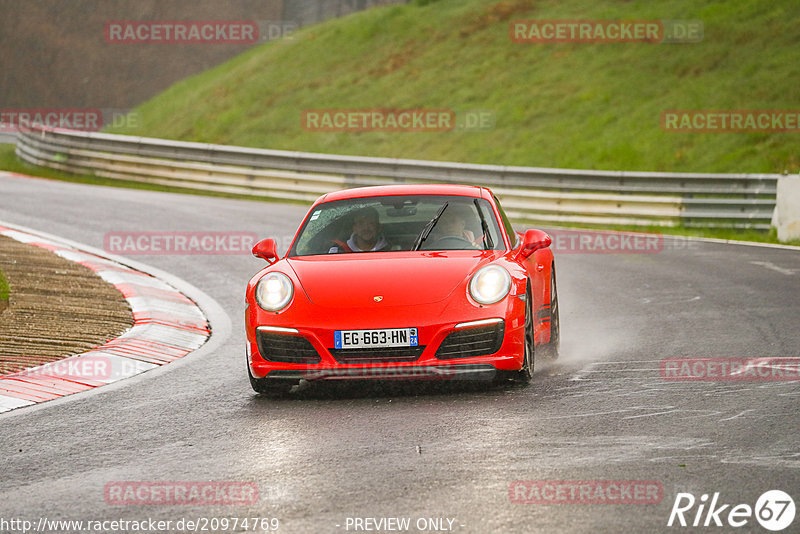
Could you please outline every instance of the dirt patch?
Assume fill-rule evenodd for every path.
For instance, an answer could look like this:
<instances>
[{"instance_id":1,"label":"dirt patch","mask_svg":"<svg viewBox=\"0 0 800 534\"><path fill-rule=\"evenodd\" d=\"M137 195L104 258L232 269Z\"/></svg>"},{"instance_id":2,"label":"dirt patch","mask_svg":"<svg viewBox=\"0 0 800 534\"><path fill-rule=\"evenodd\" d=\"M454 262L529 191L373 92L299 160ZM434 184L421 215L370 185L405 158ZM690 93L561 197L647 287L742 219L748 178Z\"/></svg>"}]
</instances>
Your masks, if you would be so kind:
<instances>
[{"instance_id":1,"label":"dirt patch","mask_svg":"<svg viewBox=\"0 0 800 534\"><path fill-rule=\"evenodd\" d=\"M45 249L21 243L0 235L0 267L8 281L10 288L8 306L0 317L0 374L19 371L87 351L113 339L133 325L133 318L129 305L120 292L86 267L64 259Z\"/></svg>"},{"instance_id":2,"label":"dirt patch","mask_svg":"<svg viewBox=\"0 0 800 534\"><path fill-rule=\"evenodd\" d=\"M400 52L393 53L381 61L377 67L370 70L369 75L373 77L381 77L390 74L406 65L411 60L420 55L416 50L414 41L408 40L405 44Z\"/></svg>"},{"instance_id":3,"label":"dirt patch","mask_svg":"<svg viewBox=\"0 0 800 534\"><path fill-rule=\"evenodd\" d=\"M514 0L512 1L503 1L489 6L479 14L472 14L463 22L463 28L460 32L460 37L467 37L477 32L485 29L500 22L508 20L513 16L517 16L531 11L535 6L534 0Z\"/></svg>"}]
</instances>

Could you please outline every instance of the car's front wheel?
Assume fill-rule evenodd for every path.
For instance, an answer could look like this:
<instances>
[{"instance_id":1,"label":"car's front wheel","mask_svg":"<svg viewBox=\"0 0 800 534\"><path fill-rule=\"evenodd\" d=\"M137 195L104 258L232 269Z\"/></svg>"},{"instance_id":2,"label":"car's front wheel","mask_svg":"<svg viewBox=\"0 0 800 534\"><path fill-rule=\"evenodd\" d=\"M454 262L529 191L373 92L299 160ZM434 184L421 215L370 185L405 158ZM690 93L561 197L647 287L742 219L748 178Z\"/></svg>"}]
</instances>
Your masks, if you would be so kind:
<instances>
[{"instance_id":1,"label":"car's front wheel","mask_svg":"<svg viewBox=\"0 0 800 534\"><path fill-rule=\"evenodd\" d=\"M533 316L531 309L532 301L530 287L526 290L525 315L524 352L523 366L518 375L518 380L524 383L528 383L532 380L534 371L535 351Z\"/></svg>"}]
</instances>

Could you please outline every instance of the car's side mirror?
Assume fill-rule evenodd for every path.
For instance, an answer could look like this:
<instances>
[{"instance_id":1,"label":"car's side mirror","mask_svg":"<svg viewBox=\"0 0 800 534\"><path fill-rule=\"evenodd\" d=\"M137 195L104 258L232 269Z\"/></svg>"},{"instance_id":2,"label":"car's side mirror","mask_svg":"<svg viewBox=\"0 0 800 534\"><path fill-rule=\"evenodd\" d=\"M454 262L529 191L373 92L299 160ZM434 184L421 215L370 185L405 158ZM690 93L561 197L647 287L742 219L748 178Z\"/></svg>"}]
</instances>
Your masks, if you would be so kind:
<instances>
[{"instance_id":1,"label":"car's side mirror","mask_svg":"<svg viewBox=\"0 0 800 534\"><path fill-rule=\"evenodd\" d=\"M255 244L252 250L253 255L265 260L271 264L277 261L278 257L276 249L276 243L274 239L268 238L262 240Z\"/></svg>"},{"instance_id":2,"label":"car's side mirror","mask_svg":"<svg viewBox=\"0 0 800 534\"><path fill-rule=\"evenodd\" d=\"M546 233L537 229L530 229L525 232L520 251L520 255L526 258L533 254L536 251L540 249L549 247L552 241L551 237Z\"/></svg>"}]
</instances>

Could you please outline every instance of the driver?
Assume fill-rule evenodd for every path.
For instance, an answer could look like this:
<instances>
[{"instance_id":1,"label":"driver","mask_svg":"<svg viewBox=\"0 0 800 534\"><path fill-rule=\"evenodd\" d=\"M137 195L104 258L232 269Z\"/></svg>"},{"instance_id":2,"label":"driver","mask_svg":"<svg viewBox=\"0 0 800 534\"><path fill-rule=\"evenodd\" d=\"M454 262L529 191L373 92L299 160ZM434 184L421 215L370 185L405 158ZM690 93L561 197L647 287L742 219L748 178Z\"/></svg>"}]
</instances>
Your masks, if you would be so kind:
<instances>
[{"instance_id":1,"label":"driver","mask_svg":"<svg viewBox=\"0 0 800 534\"><path fill-rule=\"evenodd\" d=\"M352 233L349 239L345 242L334 240L335 246L330 249L328 253L351 252L378 251L383 250L388 248L389 244L382 232L377 210L371 207L367 207L357 210L353 216L353 222Z\"/></svg>"},{"instance_id":2,"label":"driver","mask_svg":"<svg viewBox=\"0 0 800 534\"><path fill-rule=\"evenodd\" d=\"M473 246L475 246L475 238L474 233L466 228L468 221L473 219L473 214L468 206L452 205L446 208L437 224L432 232L432 237L437 241L448 238L455 237L467 241Z\"/></svg>"}]
</instances>

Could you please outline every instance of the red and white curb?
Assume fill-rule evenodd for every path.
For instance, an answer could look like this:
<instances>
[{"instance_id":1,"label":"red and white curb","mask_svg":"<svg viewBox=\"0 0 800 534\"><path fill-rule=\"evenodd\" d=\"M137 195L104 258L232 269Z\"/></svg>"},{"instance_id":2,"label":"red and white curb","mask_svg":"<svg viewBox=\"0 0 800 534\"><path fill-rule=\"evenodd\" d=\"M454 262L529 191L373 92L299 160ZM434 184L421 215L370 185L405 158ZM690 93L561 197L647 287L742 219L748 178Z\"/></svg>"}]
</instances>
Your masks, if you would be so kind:
<instances>
[{"instance_id":1,"label":"red and white curb","mask_svg":"<svg viewBox=\"0 0 800 534\"><path fill-rule=\"evenodd\" d=\"M30 245L47 249L66 259L86 266L121 292L130 305L135 324L120 336L87 352L19 372L0 376L0 412L44 402L114 382L166 364L186 355L202 346L210 336L210 328L206 317L194 301L163 280L108 258L45 236L0 225L0 234Z\"/></svg>"}]
</instances>

